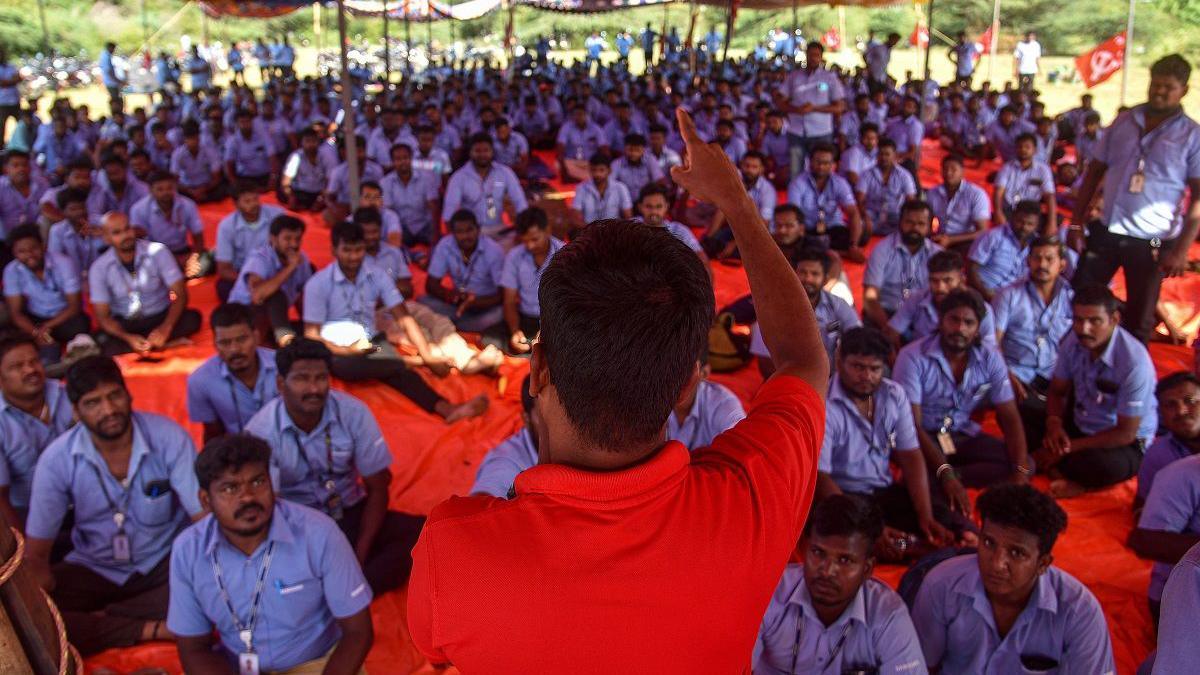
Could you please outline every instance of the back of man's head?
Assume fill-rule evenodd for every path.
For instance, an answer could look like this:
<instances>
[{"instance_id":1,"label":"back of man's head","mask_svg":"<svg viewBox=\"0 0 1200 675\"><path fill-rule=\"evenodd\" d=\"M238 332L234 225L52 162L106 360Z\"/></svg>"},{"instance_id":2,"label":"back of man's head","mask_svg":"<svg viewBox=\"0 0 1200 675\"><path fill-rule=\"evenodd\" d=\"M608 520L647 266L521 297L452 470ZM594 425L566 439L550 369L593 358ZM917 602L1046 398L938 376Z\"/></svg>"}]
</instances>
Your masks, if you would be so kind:
<instances>
[{"instance_id":1,"label":"back of man's head","mask_svg":"<svg viewBox=\"0 0 1200 675\"><path fill-rule=\"evenodd\" d=\"M540 344L549 372L549 379L574 430L583 440L600 449L619 452L660 437L666 420L691 376L714 317L713 287L698 257L667 230L628 220L601 220L593 223L553 257L540 283L541 328Z\"/></svg>"}]
</instances>

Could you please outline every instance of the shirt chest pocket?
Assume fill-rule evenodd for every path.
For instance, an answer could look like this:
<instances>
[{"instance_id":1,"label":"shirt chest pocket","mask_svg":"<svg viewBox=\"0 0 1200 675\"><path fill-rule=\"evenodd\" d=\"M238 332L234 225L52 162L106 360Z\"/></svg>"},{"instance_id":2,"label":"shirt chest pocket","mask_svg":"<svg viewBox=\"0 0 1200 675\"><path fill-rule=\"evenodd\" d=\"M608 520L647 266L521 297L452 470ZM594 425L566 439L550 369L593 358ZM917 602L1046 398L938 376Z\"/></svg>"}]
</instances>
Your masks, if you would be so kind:
<instances>
[{"instance_id":1,"label":"shirt chest pocket","mask_svg":"<svg viewBox=\"0 0 1200 675\"><path fill-rule=\"evenodd\" d=\"M142 524L150 526L157 526L169 523L175 517L175 495L171 489L169 481L165 479L148 480L143 486L139 488L139 493L132 498L132 506L136 510L134 515Z\"/></svg>"},{"instance_id":2,"label":"shirt chest pocket","mask_svg":"<svg viewBox=\"0 0 1200 675\"><path fill-rule=\"evenodd\" d=\"M324 610L324 600L322 584L318 578L301 574L298 578L276 577L264 591L264 599L263 604L264 616L268 616L273 623L290 628L298 628L312 621L313 617L321 614Z\"/></svg>"}]
</instances>

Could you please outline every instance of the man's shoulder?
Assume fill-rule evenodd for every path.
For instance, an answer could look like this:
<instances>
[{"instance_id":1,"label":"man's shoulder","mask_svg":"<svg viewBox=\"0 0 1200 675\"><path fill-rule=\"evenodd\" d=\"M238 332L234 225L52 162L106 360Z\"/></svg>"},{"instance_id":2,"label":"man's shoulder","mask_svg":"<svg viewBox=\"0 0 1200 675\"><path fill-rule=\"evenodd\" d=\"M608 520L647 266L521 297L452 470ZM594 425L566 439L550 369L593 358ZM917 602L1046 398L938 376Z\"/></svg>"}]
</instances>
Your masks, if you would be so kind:
<instances>
[{"instance_id":1,"label":"man's shoulder","mask_svg":"<svg viewBox=\"0 0 1200 675\"><path fill-rule=\"evenodd\" d=\"M207 359L191 373L187 376L187 389L190 394L194 388L199 388L208 381L219 377L219 369L221 361L220 356L214 355Z\"/></svg>"},{"instance_id":2,"label":"man's shoulder","mask_svg":"<svg viewBox=\"0 0 1200 675\"><path fill-rule=\"evenodd\" d=\"M282 406L282 397L276 397L263 405L247 422L245 428L246 432L264 439L264 440L271 440L267 437L274 431L274 420L280 406Z\"/></svg>"},{"instance_id":3,"label":"man's shoulder","mask_svg":"<svg viewBox=\"0 0 1200 675\"><path fill-rule=\"evenodd\" d=\"M896 363L896 370L900 367L901 363L911 363L916 364L922 361L926 358L926 353L931 343L939 338L936 332L911 342L900 349L897 356Z\"/></svg>"},{"instance_id":4,"label":"man's shoulder","mask_svg":"<svg viewBox=\"0 0 1200 675\"><path fill-rule=\"evenodd\" d=\"M191 440L191 436L179 423L172 419L156 413L137 411L133 413L133 422L141 428L141 432L153 440L160 440L177 441L183 439Z\"/></svg>"}]
</instances>

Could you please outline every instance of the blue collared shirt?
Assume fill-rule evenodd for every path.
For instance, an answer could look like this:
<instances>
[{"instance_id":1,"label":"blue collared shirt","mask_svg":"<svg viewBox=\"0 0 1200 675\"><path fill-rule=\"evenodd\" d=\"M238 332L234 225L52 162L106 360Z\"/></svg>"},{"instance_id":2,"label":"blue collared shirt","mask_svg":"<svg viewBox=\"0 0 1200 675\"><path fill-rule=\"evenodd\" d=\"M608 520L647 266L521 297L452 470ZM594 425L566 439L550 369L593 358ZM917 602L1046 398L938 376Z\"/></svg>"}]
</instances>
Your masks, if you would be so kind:
<instances>
[{"instance_id":1,"label":"blue collared shirt","mask_svg":"<svg viewBox=\"0 0 1200 675\"><path fill-rule=\"evenodd\" d=\"M70 222L63 220L51 226L47 243L47 253L53 253L69 258L77 269L81 271L81 276L85 276L90 270L91 265L96 261L107 247L101 236L95 235L81 235Z\"/></svg>"},{"instance_id":2,"label":"blue collared shirt","mask_svg":"<svg viewBox=\"0 0 1200 675\"><path fill-rule=\"evenodd\" d=\"M536 318L540 317L540 307L538 294L541 276L555 254L565 243L551 236L550 248L541 266L537 265L532 254L523 246L517 246L509 250L504 259L498 282L501 287L516 290L518 294L520 314Z\"/></svg>"},{"instance_id":3,"label":"blue collared shirt","mask_svg":"<svg viewBox=\"0 0 1200 675\"><path fill-rule=\"evenodd\" d=\"M968 254L968 260L977 264L979 278L985 287L994 291L1017 281L1027 274L1026 260L1029 252L1029 242L1022 243L1017 240L1009 223L989 228L974 240Z\"/></svg>"},{"instance_id":4,"label":"blue collared shirt","mask_svg":"<svg viewBox=\"0 0 1200 675\"><path fill-rule=\"evenodd\" d=\"M845 300L822 289L814 311L820 329L821 337L831 364L832 364L836 348L843 333L851 329L862 325L860 318L853 308ZM754 356L770 357L757 323L752 326L750 351Z\"/></svg>"},{"instance_id":5,"label":"blue collared shirt","mask_svg":"<svg viewBox=\"0 0 1200 675\"><path fill-rule=\"evenodd\" d=\"M215 259L220 262L228 262L236 269L240 270L252 250L264 245L269 246L270 224L276 217L285 213L280 207L264 204L260 208L258 220L253 222L247 220L237 208L218 223L215 248Z\"/></svg>"},{"instance_id":6,"label":"blue collared shirt","mask_svg":"<svg viewBox=\"0 0 1200 675\"><path fill-rule=\"evenodd\" d=\"M137 240L133 274L129 272L117 257L115 250L110 248L94 262L89 272L88 281L91 302L108 304L113 315L122 318L130 318L151 316L167 310L170 304L170 287L184 277L170 251L161 243Z\"/></svg>"},{"instance_id":7,"label":"blue collared shirt","mask_svg":"<svg viewBox=\"0 0 1200 675\"><path fill-rule=\"evenodd\" d=\"M149 239L163 244L173 251L185 250L188 245L187 234L199 235L203 233L203 224L200 219L198 209L194 201L184 195L176 194L173 200L170 213L165 213L156 199L149 195L134 204L129 214L130 223L145 230Z\"/></svg>"},{"instance_id":8,"label":"blue collared shirt","mask_svg":"<svg viewBox=\"0 0 1200 675\"><path fill-rule=\"evenodd\" d=\"M433 212L430 207L430 202L436 200L439 195L440 182L436 176L429 172L414 169L407 183L403 182L395 171L386 175L381 182L384 205L396 213L403 230L411 234L419 234L429 229L433 221Z\"/></svg>"},{"instance_id":9,"label":"blue collared shirt","mask_svg":"<svg viewBox=\"0 0 1200 675\"><path fill-rule=\"evenodd\" d=\"M293 190L310 193L319 193L323 192L330 176L337 163L335 158L327 153L317 152L315 161L309 159L303 150L296 150L290 154L284 166L283 175L291 180L290 185Z\"/></svg>"},{"instance_id":10,"label":"blue collared shirt","mask_svg":"<svg viewBox=\"0 0 1200 675\"><path fill-rule=\"evenodd\" d=\"M878 148L869 151L856 143L845 150L842 154L838 163L839 174L848 179L852 172L857 178L877 165Z\"/></svg>"},{"instance_id":11,"label":"blue collared shirt","mask_svg":"<svg viewBox=\"0 0 1200 675\"><path fill-rule=\"evenodd\" d=\"M249 620L256 583L267 551L272 551L253 633L253 645L263 671L282 671L327 654L342 637L336 620L348 618L368 607L373 596L349 543L334 521L320 512L281 499L276 501L267 539L248 557L227 541L211 514L179 535L171 549L170 600L167 623L168 630L181 636L207 636L216 628L227 658L246 650L216 580L212 560L218 561L223 585L243 626Z\"/></svg>"},{"instance_id":12,"label":"blue collared shirt","mask_svg":"<svg viewBox=\"0 0 1200 675\"><path fill-rule=\"evenodd\" d=\"M918 291L928 287L928 259L943 249L930 239L926 239L916 253L912 253L903 243L899 232L894 232L883 239L870 253L864 274L863 285L875 287L879 292L879 302L887 312L896 312L902 301Z\"/></svg>"},{"instance_id":13,"label":"blue collared shirt","mask_svg":"<svg viewBox=\"0 0 1200 675\"><path fill-rule=\"evenodd\" d=\"M568 122L561 126L556 139L557 144L564 146L563 158L586 161L608 142L603 131L597 124L589 122L582 130L573 122Z\"/></svg>"},{"instance_id":14,"label":"blue collared shirt","mask_svg":"<svg viewBox=\"0 0 1200 675\"><path fill-rule=\"evenodd\" d=\"M131 422L133 426L132 453L124 485L115 479L94 445L89 430L79 424L61 435L44 450L34 473L26 533L32 538L54 540L70 507L74 506L74 524L71 536L73 550L65 557L68 562L80 564L120 586L135 573L148 574L168 553L173 539L189 519L203 512L198 499L198 486L193 467L197 450L187 432L172 420L151 413L133 412ZM117 509L126 513L124 528L130 544L131 562L119 562L113 559L113 539L119 532L113 516Z\"/></svg>"},{"instance_id":15,"label":"blue collared shirt","mask_svg":"<svg viewBox=\"0 0 1200 675\"><path fill-rule=\"evenodd\" d=\"M240 270L237 280L231 290L228 301L250 305L252 302L248 276L252 274L264 280L272 278L284 267L284 263L269 242L251 250ZM279 288L287 299L289 305L294 304L303 292L305 285L313 275L312 265L305 253L300 251L301 261Z\"/></svg>"},{"instance_id":16,"label":"blue collared shirt","mask_svg":"<svg viewBox=\"0 0 1200 675\"><path fill-rule=\"evenodd\" d=\"M463 253L454 237L449 236L441 238L434 247L428 269L429 277L436 278L449 276L457 290L481 296L493 295L499 291L499 285L505 257L503 249L493 240L488 237L479 237L477 246L468 259L464 259Z\"/></svg>"},{"instance_id":17,"label":"blue collared shirt","mask_svg":"<svg viewBox=\"0 0 1200 675\"><path fill-rule=\"evenodd\" d=\"M1157 401L1154 391L1156 384L1156 370L1145 345L1118 325L1099 359L1093 359L1090 350L1080 344L1072 331L1061 343L1053 378L1072 381L1075 402L1073 419L1080 431L1087 435L1092 435L1117 426L1118 416L1141 417L1137 437L1147 441L1154 437L1158 424Z\"/></svg>"},{"instance_id":18,"label":"blue collared shirt","mask_svg":"<svg viewBox=\"0 0 1200 675\"><path fill-rule=\"evenodd\" d=\"M915 181L910 173L902 167L894 165L886 181L879 167L875 166L859 175L856 191L864 196L864 208L879 229L892 229L898 224L900 211L903 204L916 196L917 189Z\"/></svg>"},{"instance_id":19,"label":"blue collared shirt","mask_svg":"<svg viewBox=\"0 0 1200 675\"><path fill-rule=\"evenodd\" d=\"M1143 239L1172 239L1180 235L1186 208L1182 208L1188 180L1200 179L1200 126L1182 111L1144 135L1146 107L1144 103L1119 116L1108 128L1094 150L1093 159L1107 165L1103 187L1104 201L1104 220L1111 232ZM1144 187L1139 194L1129 193L1130 180L1143 161L1145 178Z\"/></svg>"},{"instance_id":20,"label":"blue collared shirt","mask_svg":"<svg viewBox=\"0 0 1200 675\"><path fill-rule=\"evenodd\" d=\"M782 89L792 106L800 106L806 103L810 103L817 107L823 107L846 99L845 91L840 78L835 72L823 67L811 71L801 68L791 71L784 83ZM804 138L815 138L832 136L834 132L834 114L827 112L815 112L803 113L789 112L787 121L789 133Z\"/></svg>"},{"instance_id":21,"label":"blue collared shirt","mask_svg":"<svg viewBox=\"0 0 1200 675\"><path fill-rule=\"evenodd\" d=\"M517 475L538 463L536 442L526 426L519 431L506 439L502 443L488 451L478 469L470 494L485 494L504 499L508 499Z\"/></svg>"},{"instance_id":22,"label":"blue collared shirt","mask_svg":"<svg viewBox=\"0 0 1200 675\"><path fill-rule=\"evenodd\" d=\"M198 187L208 184L212 179L214 173L220 170L221 162L221 155L215 147L201 143L194 156L185 145L181 145L172 152L170 160L170 171L178 177L180 185L186 187Z\"/></svg>"},{"instance_id":23,"label":"blue collared shirt","mask_svg":"<svg viewBox=\"0 0 1200 675\"><path fill-rule=\"evenodd\" d=\"M518 165L522 157L529 155L530 149L527 139L519 131L511 131L507 142L502 141L493 134L494 160L511 168Z\"/></svg>"},{"instance_id":24,"label":"blue collared shirt","mask_svg":"<svg viewBox=\"0 0 1200 675\"><path fill-rule=\"evenodd\" d=\"M402 303L404 299L387 273L365 258L353 282L348 279L336 261L312 275L304 287L305 298L303 316L303 322L320 325L328 322L348 320L361 324L369 337L376 333L375 315L376 307L390 309Z\"/></svg>"},{"instance_id":25,"label":"blue collared shirt","mask_svg":"<svg viewBox=\"0 0 1200 675\"><path fill-rule=\"evenodd\" d=\"M43 167L47 173L52 173L76 159L85 156L86 150L81 140L73 133L69 131L62 136L58 136L51 132L36 139L33 149L35 153L42 153Z\"/></svg>"},{"instance_id":26,"label":"blue collared shirt","mask_svg":"<svg viewBox=\"0 0 1200 675\"><path fill-rule=\"evenodd\" d=\"M1159 643L1170 648L1159 650L1152 668L1155 675L1175 675L1192 672L1200 658L1200 640L1195 639L1196 618L1200 602L1200 543L1190 549L1174 568L1170 575L1163 593L1158 634Z\"/></svg>"},{"instance_id":27,"label":"blue collared shirt","mask_svg":"<svg viewBox=\"0 0 1200 675\"><path fill-rule=\"evenodd\" d=\"M773 218L778 199L778 193L774 186L764 177L760 176L753 185L749 187L747 191L760 216L769 227L773 227Z\"/></svg>"},{"instance_id":28,"label":"blue collared shirt","mask_svg":"<svg viewBox=\"0 0 1200 675\"><path fill-rule=\"evenodd\" d=\"M1023 382L1028 383L1040 376L1048 379L1052 376L1061 340L1071 329L1073 323L1072 288L1064 279L1058 279L1053 296L1048 305L1032 282L1026 279L1014 283L999 290L992 302L996 331L1003 333L1002 352L1011 371Z\"/></svg>"},{"instance_id":29,"label":"blue collared shirt","mask_svg":"<svg viewBox=\"0 0 1200 675\"><path fill-rule=\"evenodd\" d=\"M1028 672L1021 664L1021 656L1039 656L1058 661L1060 672L1112 675L1115 669L1109 633L1101 607L1092 593L1075 578L1053 565L1038 577L1035 589L1026 607L1007 634L1002 639L996 628L992 609L981 580L977 555L962 555L943 562L929 572L921 586L912 611L912 617L928 665L946 674L1003 675Z\"/></svg>"},{"instance_id":30,"label":"blue collared shirt","mask_svg":"<svg viewBox=\"0 0 1200 675\"><path fill-rule=\"evenodd\" d=\"M528 202L515 174L510 168L501 164L493 163L486 176L481 176L472 163L468 163L452 175L447 186L442 215L444 221L449 222L453 213L462 208L471 209L485 235L493 235L504 227L502 218L505 197L511 202L518 213L528 208Z\"/></svg>"},{"instance_id":31,"label":"blue collared shirt","mask_svg":"<svg viewBox=\"0 0 1200 675\"><path fill-rule=\"evenodd\" d=\"M2 176L0 180L0 232L5 235L17 226L36 222L40 211L39 201L48 188L48 184L44 178L31 176L27 195L21 193L12 183L8 176Z\"/></svg>"},{"instance_id":32,"label":"blue collared shirt","mask_svg":"<svg viewBox=\"0 0 1200 675\"><path fill-rule=\"evenodd\" d=\"M350 204L350 191L348 167L347 162L342 162L330 172L329 182L325 189L332 197L334 202L345 204ZM379 164L372 161L366 161L360 173L360 184L368 181L381 182L384 176L383 171Z\"/></svg>"},{"instance_id":33,"label":"blue collared shirt","mask_svg":"<svg viewBox=\"0 0 1200 675\"><path fill-rule=\"evenodd\" d=\"M1157 438L1147 448L1138 472L1137 491L1137 497L1144 501L1152 488L1156 475L1162 470L1177 460L1195 455L1192 450L1172 434L1167 432Z\"/></svg>"},{"instance_id":34,"label":"blue collared shirt","mask_svg":"<svg viewBox=\"0 0 1200 675\"><path fill-rule=\"evenodd\" d=\"M974 232L979 221L989 221L991 217L991 203L986 192L979 186L964 180L952 197L948 197L946 187L943 183L928 191L926 198L938 222L940 234L954 235Z\"/></svg>"},{"instance_id":35,"label":"blue collared shirt","mask_svg":"<svg viewBox=\"0 0 1200 675\"><path fill-rule=\"evenodd\" d=\"M690 249L695 252L700 252L704 250L690 228L680 223L668 220L664 222L662 226Z\"/></svg>"},{"instance_id":36,"label":"blue collared shirt","mask_svg":"<svg viewBox=\"0 0 1200 675\"><path fill-rule=\"evenodd\" d=\"M1200 456L1189 455L1164 467L1157 476L1149 490L1138 524L1138 528L1156 531L1190 534L1200 534ZM1162 597L1162 592L1173 567L1172 563L1154 562L1148 593L1150 601L1159 601Z\"/></svg>"},{"instance_id":37,"label":"blue collared shirt","mask_svg":"<svg viewBox=\"0 0 1200 675\"><path fill-rule=\"evenodd\" d=\"M367 258L386 274L388 278L395 282L401 279L408 279L412 277L409 258L404 249L392 245L385 242L380 242L378 252L374 254L367 253Z\"/></svg>"},{"instance_id":38,"label":"blue collared shirt","mask_svg":"<svg viewBox=\"0 0 1200 675\"><path fill-rule=\"evenodd\" d=\"M614 160L611 166L611 175L610 180L614 180L627 186L630 196L638 195L645 186L654 182L661 181L664 177L663 168L647 153L638 165L633 165L623 156Z\"/></svg>"},{"instance_id":39,"label":"blue collared shirt","mask_svg":"<svg viewBox=\"0 0 1200 675\"><path fill-rule=\"evenodd\" d=\"M882 582L872 578L864 581L851 603L837 620L827 628L818 616L805 583L803 565L792 563L786 567L763 618L752 656L753 672L759 675L789 675L796 672L833 673L861 670L887 675L907 675L926 672L925 663L912 621L902 599Z\"/></svg>"},{"instance_id":40,"label":"blue collared shirt","mask_svg":"<svg viewBox=\"0 0 1200 675\"><path fill-rule=\"evenodd\" d=\"M572 207L581 213L585 224L589 224L597 220L618 218L622 217L622 212L631 211L632 207L632 200L629 188L622 183L609 178L604 193L600 193L593 180L589 179L580 184L576 190Z\"/></svg>"},{"instance_id":41,"label":"blue collared shirt","mask_svg":"<svg viewBox=\"0 0 1200 675\"><path fill-rule=\"evenodd\" d=\"M360 477L374 475L389 468L392 459L388 446L372 413L359 399L338 390L330 390L321 419L313 430L307 433L295 426L280 396L266 403L246 425L246 432L266 440L272 448L271 462L273 479L280 497L320 510L325 510L331 494L325 481L333 481L334 489L345 507L353 506L366 496Z\"/></svg>"},{"instance_id":42,"label":"blue collared shirt","mask_svg":"<svg viewBox=\"0 0 1200 675\"><path fill-rule=\"evenodd\" d=\"M275 354L272 350L260 347L256 349L259 364L258 375L253 390L249 389L239 378L233 375L219 356L212 356L187 377L187 401L188 417L192 422L202 424L221 422L228 433L240 433L249 421L264 404L277 396Z\"/></svg>"},{"instance_id":43,"label":"blue collared shirt","mask_svg":"<svg viewBox=\"0 0 1200 675\"><path fill-rule=\"evenodd\" d=\"M131 176L127 177L122 194L117 196L105 174L101 173L96 179L96 184L100 189L103 196L102 211L106 213L111 211L115 211L129 216L134 206L143 199L149 197L149 189L145 183Z\"/></svg>"},{"instance_id":44,"label":"blue collared shirt","mask_svg":"<svg viewBox=\"0 0 1200 675\"><path fill-rule=\"evenodd\" d=\"M891 328L911 341L922 338L937 331L939 319L930 291L926 288L904 300L888 323ZM985 312L979 324L979 335L984 344L992 347L996 347L996 328L993 314L985 305Z\"/></svg>"},{"instance_id":45,"label":"blue collared shirt","mask_svg":"<svg viewBox=\"0 0 1200 675\"><path fill-rule=\"evenodd\" d=\"M884 135L896 142L896 149L899 154L904 154L915 148L919 148L924 136L924 124L917 115L905 117L895 117L888 120L884 130Z\"/></svg>"},{"instance_id":46,"label":"blue collared shirt","mask_svg":"<svg viewBox=\"0 0 1200 675\"><path fill-rule=\"evenodd\" d=\"M873 421L865 419L852 399L848 397L840 383L840 379L835 374L828 388L825 434L818 462L818 470L828 474L842 490L857 493L870 493L893 483L889 460L895 452L908 452L920 450L910 402L902 386L885 377L873 397L874 409Z\"/></svg>"},{"instance_id":47,"label":"blue collared shirt","mask_svg":"<svg viewBox=\"0 0 1200 675\"><path fill-rule=\"evenodd\" d=\"M14 508L23 509L28 507L35 466L44 449L58 436L67 430L74 422L72 407L62 384L55 380L46 380L44 394L48 417L48 423L13 406L0 393L0 486L9 488L9 501Z\"/></svg>"},{"instance_id":48,"label":"blue collared shirt","mask_svg":"<svg viewBox=\"0 0 1200 675\"><path fill-rule=\"evenodd\" d=\"M698 384L695 402L685 419L681 422L673 410L668 418L667 429L667 439L682 443L688 448L693 450L709 446L715 437L731 428L745 417L745 412L740 402L732 392L722 385L702 379Z\"/></svg>"},{"instance_id":49,"label":"blue collared shirt","mask_svg":"<svg viewBox=\"0 0 1200 675\"><path fill-rule=\"evenodd\" d=\"M67 296L81 293L81 277L72 259L46 250L44 257L42 278L40 277L18 260L14 259L5 266L3 273L3 292L6 297L24 297L24 311L42 319L54 318L68 306Z\"/></svg>"},{"instance_id":50,"label":"blue collared shirt","mask_svg":"<svg viewBox=\"0 0 1200 675\"><path fill-rule=\"evenodd\" d=\"M1035 158L1027 168L1023 167L1015 160L1007 161L997 173L994 184L997 188L1004 187L1004 206L1008 209L1015 207L1018 202L1027 200L1040 202L1048 194L1054 194L1055 190L1054 177L1049 165Z\"/></svg>"},{"instance_id":51,"label":"blue collared shirt","mask_svg":"<svg viewBox=\"0 0 1200 675\"><path fill-rule=\"evenodd\" d=\"M1006 366L999 352L993 347L977 345L970 348L968 360L961 382L955 381L952 370L941 348L939 334L935 333L905 346L898 355L892 377L904 387L911 403L922 407L922 427L928 431L939 430L947 418L951 421L949 429L972 436L979 434L979 425L969 417L975 409L984 404L998 405L1011 401L1014 397Z\"/></svg>"},{"instance_id":52,"label":"blue collared shirt","mask_svg":"<svg viewBox=\"0 0 1200 675\"><path fill-rule=\"evenodd\" d=\"M1016 138L1025 133L1035 133L1037 127L1025 120L1017 119L1007 128L1003 127L998 119L987 126L984 131L984 137L996 150L1002 160L1006 162L1015 158L1016 152Z\"/></svg>"},{"instance_id":53,"label":"blue collared shirt","mask_svg":"<svg viewBox=\"0 0 1200 675\"><path fill-rule=\"evenodd\" d=\"M788 202L797 206L803 213L806 229L812 232L823 215L827 227L844 227L846 223L843 214L843 209L857 204L852 188L846 179L834 173L828 179L823 189L818 190L811 172L805 171L792 179L788 186L787 193Z\"/></svg>"}]
</instances>

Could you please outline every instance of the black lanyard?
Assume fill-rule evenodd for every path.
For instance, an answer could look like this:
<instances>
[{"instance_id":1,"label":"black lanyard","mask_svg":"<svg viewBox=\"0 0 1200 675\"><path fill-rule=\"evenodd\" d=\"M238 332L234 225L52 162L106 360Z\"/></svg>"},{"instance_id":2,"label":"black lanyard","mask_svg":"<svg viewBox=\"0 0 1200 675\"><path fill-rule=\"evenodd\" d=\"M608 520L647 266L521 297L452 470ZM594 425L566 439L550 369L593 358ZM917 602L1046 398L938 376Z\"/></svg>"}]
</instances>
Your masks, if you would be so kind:
<instances>
[{"instance_id":1,"label":"black lanyard","mask_svg":"<svg viewBox=\"0 0 1200 675\"><path fill-rule=\"evenodd\" d=\"M265 555L256 582L248 622L243 624L238 616L223 580L221 569L214 550L209 557L216 583L239 636L248 653L253 653L253 634L257 621L264 585L265 577L272 561L275 542L271 541Z\"/></svg>"},{"instance_id":2,"label":"black lanyard","mask_svg":"<svg viewBox=\"0 0 1200 675\"><path fill-rule=\"evenodd\" d=\"M802 642L803 626L805 619L802 611L797 619L795 639L793 644L791 664L788 672L792 675L796 675L798 671L796 670L801 642ZM817 672L824 673L836 660L845 643L851 625L850 621L847 621L825 666Z\"/></svg>"}]
</instances>

